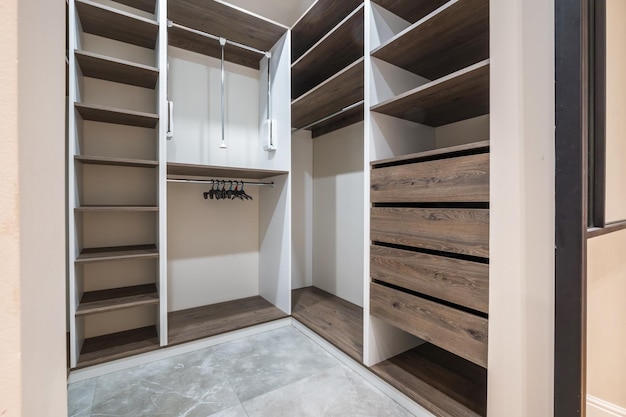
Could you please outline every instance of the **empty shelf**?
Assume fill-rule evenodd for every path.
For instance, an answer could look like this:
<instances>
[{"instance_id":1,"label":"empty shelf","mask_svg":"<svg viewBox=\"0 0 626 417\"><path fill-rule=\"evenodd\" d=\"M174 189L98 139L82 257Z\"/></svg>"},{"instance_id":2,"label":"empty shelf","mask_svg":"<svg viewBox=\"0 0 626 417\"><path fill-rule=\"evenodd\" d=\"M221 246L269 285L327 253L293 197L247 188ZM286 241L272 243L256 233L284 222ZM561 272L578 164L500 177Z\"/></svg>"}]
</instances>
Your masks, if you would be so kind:
<instances>
[{"instance_id":1,"label":"empty shelf","mask_svg":"<svg viewBox=\"0 0 626 417\"><path fill-rule=\"evenodd\" d=\"M448 417L486 417L487 399L487 370L430 344L424 344L380 363L370 368L373 372L413 400L437 416Z\"/></svg>"},{"instance_id":2,"label":"empty shelf","mask_svg":"<svg viewBox=\"0 0 626 417\"><path fill-rule=\"evenodd\" d=\"M447 4L402 32L372 52L372 56L380 59L429 79L433 80L488 58L489 54L489 0L451 0Z\"/></svg>"},{"instance_id":3,"label":"empty shelf","mask_svg":"<svg viewBox=\"0 0 626 417\"><path fill-rule=\"evenodd\" d=\"M142 285L89 292L84 293L82 297L76 312L76 316L80 316L130 308L141 306L159 304L159 296L155 284Z\"/></svg>"},{"instance_id":4,"label":"empty shelf","mask_svg":"<svg viewBox=\"0 0 626 417\"><path fill-rule=\"evenodd\" d=\"M292 29L292 62L298 59L327 33L347 16L363 2L363 0L344 0L340 1L332 0L318 0L294 26Z\"/></svg>"},{"instance_id":5,"label":"empty shelf","mask_svg":"<svg viewBox=\"0 0 626 417\"><path fill-rule=\"evenodd\" d=\"M364 120L364 105L362 102L360 105L353 108L314 125L310 129L312 133L312 138L315 138L354 124Z\"/></svg>"},{"instance_id":6,"label":"empty shelf","mask_svg":"<svg viewBox=\"0 0 626 417\"><path fill-rule=\"evenodd\" d=\"M443 5L450 0L427 0L417 1L395 0L373 0L374 3L384 8L407 21L413 23L417 21Z\"/></svg>"},{"instance_id":7,"label":"empty shelf","mask_svg":"<svg viewBox=\"0 0 626 417\"><path fill-rule=\"evenodd\" d=\"M168 162L167 167L167 172L168 176L186 176L209 177L236 178L252 179L259 180L289 173L284 171L261 170L245 168L235 168L219 167L204 165Z\"/></svg>"},{"instance_id":8,"label":"empty shelf","mask_svg":"<svg viewBox=\"0 0 626 417\"><path fill-rule=\"evenodd\" d=\"M374 161L370 163L373 168L377 168L394 165L411 163L431 160L447 158L488 152L490 141L481 141L472 143L449 147L430 150L417 153L409 154L387 159Z\"/></svg>"},{"instance_id":9,"label":"empty shelf","mask_svg":"<svg viewBox=\"0 0 626 417\"><path fill-rule=\"evenodd\" d=\"M84 32L136 45L147 48L154 49L158 35L158 24L154 21L103 5L86 0L76 0L76 6L82 27Z\"/></svg>"},{"instance_id":10,"label":"empty shelf","mask_svg":"<svg viewBox=\"0 0 626 417\"><path fill-rule=\"evenodd\" d=\"M123 206L117 205L109 206L97 205L99 206L91 205L82 206L75 208L75 212L155 212L160 210L157 206Z\"/></svg>"},{"instance_id":11,"label":"empty shelf","mask_svg":"<svg viewBox=\"0 0 626 417\"><path fill-rule=\"evenodd\" d=\"M146 327L85 339L78 361L77 368L82 368L123 358L138 354L156 350L160 348L156 327L153 326Z\"/></svg>"},{"instance_id":12,"label":"empty shelf","mask_svg":"<svg viewBox=\"0 0 626 417\"><path fill-rule=\"evenodd\" d=\"M315 287L308 287L292 290L292 316L306 326L357 361L363 362L363 309L360 307Z\"/></svg>"},{"instance_id":13,"label":"empty shelf","mask_svg":"<svg viewBox=\"0 0 626 417\"><path fill-rule=\"evenodd\" d=\"M118 158L109 157L87 156L75 156L75 160L84 164L118 166L133 167L154 168L158 166L158 162L156 161L134 159Z\"/></svg>"},{"instance_id":14,"label":"empty shelf","mask_svg":"<svg viewBox=\"0 0 626 417\"><path fill-rule=\"evenodd\" d=\"M132 126L138 127L153 128L157 125L159 118L157 114L133 111L97 105L81 103L75 103L75 107L84 120Z\"/></svg>"},{"instance_id":15,"label":"empty shelf","mask_svg":"<svg viewBox=\"0 0 626 417\"><path fill-rule=\"evenodd\" d=\"M89 52L76 50L75 55L84 76L99 79L153 89L155 88L159 76L159 72L157 68L105 56Z\"/></svg>"},{"instance_id":16,"label":"empty shelf","mask_svg":"<svg viewBox=\"0 0 626 417\"><path fill-rule=\"evenodd\" d=\"M185 310L168 313L168 329L169 345L174 345L208 337L288 317L285 313L261 297L257 296Z\"/></svg>"},{"instance_id":17,"label":"empty shelf","mask_svg":"<svg viewBox=\"0 0 626 417\"><path fill-rule=\"evenodd\" d=\"M364 52L364 9L361 5L347 18L338 25L304 55L292 65L292 97L295 99L363 56Z\"/></svg>"},{"instance_id":18,"label":"empty shelf","mask_svg":"<svg viewBox=\"0 0 626 417\"><path fill-rule=\"evenodd\" d=\"M141 245L118 247L90 248L83 249L77 258L76 263L98 262L145 258L157 258L159 254L155 244L148 245Z\"/></svg>"},{"instance_id":19,"label":"empty shelf","mask_svg":"<svg viewBox=\"0 0 626 417\"><path fill-rule=\"evenodd\" d=\"M489 113L489 61L485 60L455 73L419 87L386 101L370 107L372 111L407 120L435 127L487 114Z\"/></svg>"},{"instance_id":20,"label":"empty shelf","mask_svg":"<svg viewBox=\"0 0 626 417\"><path fill-rule=\"evenodd\" d=\"M363 100L364 94L364 59L362 58L353 63L302 96L292 102L292 127L297 128L301 128L335 113L350 105Z\"/></svg>"}]
</instances>

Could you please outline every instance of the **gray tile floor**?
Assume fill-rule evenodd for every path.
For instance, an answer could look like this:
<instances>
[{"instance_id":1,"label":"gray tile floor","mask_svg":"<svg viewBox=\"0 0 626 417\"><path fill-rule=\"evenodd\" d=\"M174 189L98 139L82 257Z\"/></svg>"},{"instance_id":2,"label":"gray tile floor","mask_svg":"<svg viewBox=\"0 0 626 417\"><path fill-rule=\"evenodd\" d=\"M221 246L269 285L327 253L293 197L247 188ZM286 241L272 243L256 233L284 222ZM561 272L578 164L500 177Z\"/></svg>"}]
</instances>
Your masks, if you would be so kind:
<instances>
[{"instance_id":1,"label":"gray tile floor","mask_svg":"<svg viewBox=\"0 0 626 417\"><path fill-rule=\"evenodd\" d=\"M136 417L265 417L413 417L409 413L296 329L290 326L226 343L68 385L69 417L123 416Z\"/></svg>"}]
</instances>

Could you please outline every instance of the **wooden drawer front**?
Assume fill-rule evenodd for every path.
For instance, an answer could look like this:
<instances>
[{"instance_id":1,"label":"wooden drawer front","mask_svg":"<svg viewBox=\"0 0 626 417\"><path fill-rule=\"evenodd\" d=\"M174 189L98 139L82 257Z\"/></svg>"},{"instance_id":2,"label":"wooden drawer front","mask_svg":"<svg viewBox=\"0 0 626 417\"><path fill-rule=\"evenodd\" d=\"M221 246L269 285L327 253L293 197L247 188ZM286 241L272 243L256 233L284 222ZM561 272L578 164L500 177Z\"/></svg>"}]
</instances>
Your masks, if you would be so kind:
<instances>
[{"instance_id":1,"label":"wooden drawer front","mask_svg":"<svg viewBox=\"0 0 626 417\"><path fill-rule=\"evenodd\" d=\"M422 162L373 169L371 173L371 202L376 203L431 202L489 202L489 153L480 154Z\"/></svg>"},{"instance_id":2,"label":"wooden drawer front","mask_svg":"<svg viewBox=\"0 0 626 417\"><path fill-rule=\"evenodd\" d=\"M482 312L488 313L488 265L480 263L414 252L380 246L372 245L371 249L370 270L371 278L427 295Z\"/></svg>"},{"instance_id":3,"label":"wooden drawer front","mask_svg":"<svg viewBox=\"0 0 626 417\"><path fill-rule=\"evenodd\" d=\"M371 240L400 245L423 248L487 258L489 254L489 209L483 209L412 208L378 207L371 210Z\"/></svg>"},{"instance_id":4,"label":"wooden drawer front","mask_svg":"<svg viewBox=\"0 0 626 417\"><path fill-rule=\"evenodd\" d=\"M478 316L374 283L372 282L370 296L370 311L372 315L381 319L392 325L483 367L487 367L488 320Z\"/></svg>"}]
</instances>

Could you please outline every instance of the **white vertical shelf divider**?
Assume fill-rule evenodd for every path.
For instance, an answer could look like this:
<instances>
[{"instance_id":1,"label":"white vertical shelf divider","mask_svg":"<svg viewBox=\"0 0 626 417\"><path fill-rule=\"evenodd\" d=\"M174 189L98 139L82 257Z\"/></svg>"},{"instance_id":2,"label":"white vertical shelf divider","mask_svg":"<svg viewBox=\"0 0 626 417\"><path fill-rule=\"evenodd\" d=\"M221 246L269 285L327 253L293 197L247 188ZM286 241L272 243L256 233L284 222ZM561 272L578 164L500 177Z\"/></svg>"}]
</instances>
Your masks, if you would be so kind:
<instances>
[{"instance_id":1,"label":"white vertical shelf divider","mask_svg":"<svg viewBox=\"0 0 626 417\"><path fill-rule=\"evenodd\" d=\"M168 48L167 29L167 0L157 0L157 21L159 25L159 31L157 51L157 64L159 71L159 76L157 98L157 107L159 116L158 135L158 204L159 208L158 221L158 239L159 263L157 284L159 296L159 311L157 317L157 330L159 334L159 341L161 346L166 346L168 342L168 292L167 269L167 141L168 110L167 101L168 86L167 81L168 64L167 55Z\"/></svg>"}]
</instances>

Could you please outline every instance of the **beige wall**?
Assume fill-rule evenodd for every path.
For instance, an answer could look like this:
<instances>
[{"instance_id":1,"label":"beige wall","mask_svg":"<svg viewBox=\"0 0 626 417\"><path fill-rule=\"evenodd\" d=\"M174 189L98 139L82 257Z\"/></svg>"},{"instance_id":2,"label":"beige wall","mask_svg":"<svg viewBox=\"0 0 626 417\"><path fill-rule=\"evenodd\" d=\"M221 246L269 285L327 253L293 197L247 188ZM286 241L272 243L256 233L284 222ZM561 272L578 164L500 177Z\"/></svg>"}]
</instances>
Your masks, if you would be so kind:
<instances>
[{"instance_id":1,"label":"beige wall","mask_svg":"<svg viewBox=\"0 0 626 417\"><path fill-rule=\"evenodd\" d=\"M490 286L488 392L488 417L547 417L553 415L554 317L554 30L554 2L543 0L499 0L490 2L491 48L491 123Z\"/></svg>"},{"instance_id":2,"label":"beige wall","mask_svg":"<svg viewBox=\"0 0 626 417\"><path fill-rule=\"evenodd\" d=\"M616 232L588 240L587 313L587 386L588 394L626 409L626 356L624 352L626 345L626 303L623 299L626 295L626 230Z\"/></svg>"},{"instance_id":3,"label":"beige wall","mask_svg":"<svg viewBox=\"0 0 626 417\"><path fill-rule=\"evenodd\" d=\"M3 128L0 150L0 291L3 295L0 305L0 320L3 329L0 338L0 414L4 417L66 416L65 309L65 249L64 104L64 1L3 0L0 5L0 82L3 96L0 102L0 121Z\"/></svg>"},{"instance_id":4,"label":"beige wall","mask_svg":"<svg viewBox=\"0 0 626 417\"><path fill-rule=\"evenodd\" d=\"M607 41L606 104L607 108L606 121L606 222L626 220L626 166L624 159L626 152L626 50L624 44L626 37L626 26L623 22L626 18L626 0L606 0L607 23Z\"/></svg>"}]
</instances>

